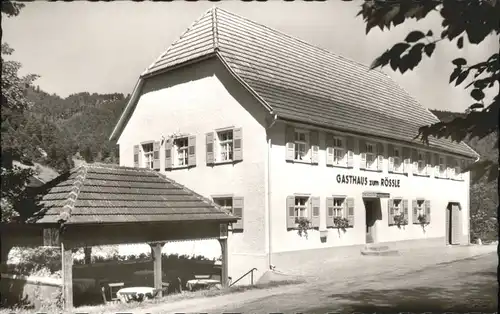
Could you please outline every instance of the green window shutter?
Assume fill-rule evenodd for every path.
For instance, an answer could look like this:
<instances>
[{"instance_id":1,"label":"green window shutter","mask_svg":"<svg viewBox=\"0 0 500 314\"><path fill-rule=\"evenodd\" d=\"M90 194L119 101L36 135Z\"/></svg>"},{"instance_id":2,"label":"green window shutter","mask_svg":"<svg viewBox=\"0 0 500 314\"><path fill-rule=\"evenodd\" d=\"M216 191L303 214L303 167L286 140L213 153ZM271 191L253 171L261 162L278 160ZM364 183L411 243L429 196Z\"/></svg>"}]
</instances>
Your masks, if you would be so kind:
<instances>
[{"instance_id":1,"label":"green window shutter","mask_svg":"<svg viewBox=\"0 0 500 314\"><path fill-rule=\"evenodd\" d=\"M408 222L409 220L409 216L408 201L409 200L405 199L403 200L402 201L403 213L404 217Z\"/></svg>"},{"instance_id":2,"label":"green window shutter","mask_svg":"<svg viewBox=\"0 0 500 314\"><path fill-rule=\"evenodd\" d=\"M243 230L244 224L244 198L242 197L233 197L233 215L239 217L241 217L240 218L237 222L232 225L233 230Z\"/></svg>"},{"instance_id":3,"label":"green window shutter","mask_svg":"<svg viewBox=\"0 0 500 314\"><path fill-rule=\"evenodd\" d=\"M242 161L243 159L243 150L242 143L243 145L242 132L242 128L235 128L233 131L233 160L236 161Z\"/></svg>"},{"instance_id":4,"label":"green window shutter","mask_svg":"<svg viewBox=\"0 0 500 314\"><path fill-rule=\"evenodd\" d=\"M347 203L347 217L349 224L350 228L354 226L354 198L348 198L346 199Z\"/></svg>"},{"instance_id":5,"label":"green window shutter","mask_svg":"<svg viewBox=\"0 0 500 314\"><path fill-rule=\"evenodd\" d=\"M413 210L412 220L413 224L418 224L418 211L417 200L412 200L412 212Z\"/></svg>"},{"instance_id":6,"label":"green window shutter","mask_svg":"<svg viewBox=\"0 0 500 314\"><path fill-rule=\"evenodd\" d=\"M431 213L430 200L425 200L424 203L426 219L427 223L430 223L431 221Z\"/></svg>"},{"instance_id":7,"label":"green window shutter","mask_svg":"<svg viewBox=\"0 0 500 314\"><path fill-rule=\"evenodd\" d=\"M389 199L388 202L388 224L389 226L394 225L394 201L393 199Z\"/></svg>"},{"instance_id":8,"label":"green window shutter","mask_svg":"<svg viewBox=\"0 0 500 314\"><path fill-rule=\"evenodd\" d=\"M295 148L295 132L293 127L291 126L287 126L286 129L286 135L285 133L286 141L286 160L288 161L292 161L294 160Z\"/></svg>"},{"instance_id":9,"label":"green window shutter","mask_svg":"<svg viewBox=\"0 0 500 314\"><path fill-rule=\"evenodd\" d=\"M212 132L208 132L210 133L206 133L206 163L207 165L211 165L214 164L215 159L214 148L214 133Z\"/></svg>"},{"instance_id":10,"label":"green window shutter","mask_svg":"<svg viewBox=\"0 0 500 314\"><path fill-rule=\"evenodd\" d=\"M333 135L328 133L327 135L326 133L326 165L328 166L332 166L334 162L334 154L333 149L334 151Z\"/></svg>"},{"instance_id":11,"label":"green window shutter","mask_svg":"<svg viewBox=\"0 0 500 314\"><path fill-rule=\"evenodd\" d=\"M311 209L312 207L311 214L311 223L312 227L319 228L320 226L320 197L312 197L311 200Z\"/></svg>"},{"instance_id":12,"label":"green window shutter","mask_svg":"<svg viewBox=\"0 0 500 314\"><path fill-rule=\"evenodd\" d=\"M165 168L168 169L172 169L173 166L172 161L172 140L170 139L165 141Z\"/></svg>"},{"instance_id":13,"label":"green window shutter","mask_svg":"<svg viewBox=\"0 0 500 314\"><path fill-rule=\"evenodd\" d=\"M327 197L326 200L326 227L334 227L334 223L333 220L334 216L333 209L333 197Z\"/></svg>"},{"instance_id":14,"label":"green window shutter","mask_svg":"<svg viewBox=\"0 0 500 314\"><path fill-rule=\"evenodd\" d=\"M133 149L134 159L134 167L139 168L140 166L140 149L139 145L134 145Z\"/></svg>"},{"instance_id":15,"label":"green window shutter","mask_svg":"<svg viewBox=\"0 0 500 314\"><path fill-rule=\"evenodd\" d=\"M295 218L295 197L293 196L287 196L286 203L286 207L287 225L287 229L292 229L296 227Z\"/></svg>"},{"instance_id":16,"label":"green window shutter","mask_svg":"<svg viewBox=\"0 0 500 314\"><path fill-rule=\"evenodd\" d=\"M160 149L161 145L159 141L155 141L153 144L153 169L156 170L160 170Z\"/></svg>"},{"instance_id":17,"label":"green window shutter","mask_svg":"<svg viewBox=\"0 0 500 314\"><path fill-rule=\"evenodd\" d=\"M310 134L311 154L311 163L314 164L318 164L319 162L319 135L318 131L311 131Z\"/></svg>"},{"instance_id":18,"label":"green window shutter","mask_svg":"<svg viewBox=\"0 0 500 314\"><path fill-rule=\"evenodd\" d=\"M196 164L196 136L189 136L188 139L188 166L195 166Z\"/></svg>"}]
</instances>

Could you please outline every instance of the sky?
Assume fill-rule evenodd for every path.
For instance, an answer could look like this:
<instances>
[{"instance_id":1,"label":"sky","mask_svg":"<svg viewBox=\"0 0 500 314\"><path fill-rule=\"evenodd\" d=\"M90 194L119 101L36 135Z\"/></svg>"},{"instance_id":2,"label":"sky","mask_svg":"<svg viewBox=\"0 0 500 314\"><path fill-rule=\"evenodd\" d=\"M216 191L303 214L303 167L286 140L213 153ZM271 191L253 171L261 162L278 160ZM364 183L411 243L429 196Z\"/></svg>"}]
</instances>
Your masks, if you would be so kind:
<instances>
[{"instance_id":1,"label":"sky","mask_svg":"<svg viewBox=\"0 0 500 314\"><path fill-rule=\"evenodd\" d=\"M34 83L44 91L65 97L76 92L116 93L131 93L139 75L203 13L215 5L343 56L368 65L380 54L397 42L403 41L408 31L435 29L434 34L440 34L440 15L435 13L420 22L410 21L388 31L373 30L365 35L365 25L361 17L356 17L361 1L346 2L338 1L312 2L271 0L267 2L245 2L234 0L215 2L204 1L190 2L177 0L172 2L134 2L130 1L100 2L77 1L73 2L49 2L39 1L28 3L19 16L2 20L3 35L2 42L8 43L15 51L11 58L22 63L21 74L32 73L42 76ZM415 70L402 75L388 67L382 69L425 107L432 109L463 111L473 102L467 90L448 84L450 74L453 69L452 60L458 57L465 57L469 62L480 61L499 50L498 38L492 36L480 46L470 45L465 39L465 48L461 51L456 48L456 44L445 41L439 43L432 58L425 58Z\"/></svg>"}]
</instances>

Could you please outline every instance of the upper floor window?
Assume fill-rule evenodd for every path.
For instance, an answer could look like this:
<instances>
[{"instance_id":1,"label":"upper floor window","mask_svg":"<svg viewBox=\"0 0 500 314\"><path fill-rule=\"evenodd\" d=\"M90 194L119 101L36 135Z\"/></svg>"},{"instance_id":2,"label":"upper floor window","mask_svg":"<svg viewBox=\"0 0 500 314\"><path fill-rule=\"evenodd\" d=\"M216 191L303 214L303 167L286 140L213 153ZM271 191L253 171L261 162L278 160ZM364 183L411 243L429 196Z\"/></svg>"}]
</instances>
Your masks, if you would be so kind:
<instances>
[{"instance_id":1,"label":"upper floor window","mask_svg":"<svg viewBox=\"0 0 500 314\"><path fill-rule=\"evenodd\" d=\"M344 138L335 137L333 138L334 152L334 164L338 165L342 165L346 162L345 158L346 154L344 143Z\"/></svg>"},{"instance_id":2,"label":"upper floor window","mask_svg":"<svg viewBox=\"0 0 500 314\"><path fill-rule=\"evenodd\" d=\"M440 175L444 175L446 171L446 167L445 158L441 156L439 158L439 171Z\"/></svg>"},{"instance_id":3,"label":"upper floor window","mask_svg":"<svg viewBox=\"0 0 500 314\"><path fill-rule=\"evenodd\" d=\"M295 197L295 204L294 208L295 212L294 211L295 218L306 217L307 217L308 213L307 213L309 197L304 197L300 196L302 197Z\"/></svg>"},{"instance_id":4,"label":"upper floor window","mask_svg":"<svg viewBox=\"0 0 500 314\"><path fill-rule=\"evenodd\" d=\"M224 161L229 161L233 160L233 130L225 130L227 131L223 131L217 132L218 142L218 156L217 161L223 162Z\"/></svg>"},{"instance_id":5,"label":"upper floor window","mask_svg":"<svg viewBox=\"0 0 500 314\"><path fill-rule=\"evenodd\" d=\"M154 150L153 143L147 143L142 145L143 150L144 162L144 166L147 168L153 169L154 167L153 163L154 159L154 155L153 150Z\"/></svg>"},{"instance_id":6,"label":"upper floor window","mask_svg":"<svg viewBox=\"0 0 500 314\"><path fill-rule=\"evenodd\" d=\"M186 137L182 138L178 138L174 140L175 152L176 156L175 160L176 162L175 166L187 166L188 164L188 139L189 138Z\"/></svg>"},{"instance_id":7,"label":"upper floor window","mask_svg":"<svg viewBox=\"0 0 500 314\"><path fill-rule=\"evenodd\" d=\"M424 152L418 152L417 171L421 174L425 172L426 167L426 163L425 156Z\"/></svg>"},{"instance_id":8,"label":"upper floor window","mask_svg":"<svg viewBox=\"0 0 500 314\"><path fill-rule=\"evenodd\" d=\"M295 139L294 137L295 146L294 159L299 160L305 160L308 158L309 152L309 136L308 132L299 130L295 130Z\"/></svg>"},{"instance_id":9,"label":"upper floor window","mask_svg":"<svg viewBox=\"0 0 500 314\"><path fill-rule=\"evenodd\" d=\"M392 169L396 172L402 172L402 162L401 149L398 147L394 147L393 157L394 161L393 166L394 168Z\"/></svg>"},{"instance_id":10,"label":"upper floor window","mask_svg":"<svg viewBox=\"0 0 500 314\"><path fill-rule=\"evenodd\" d=\"M222 198L215 198L213 199L215 203L221 207L221 208L226 210L231 213L233 212L233 201L232 197L224 197Z\"/></svg>"},{"instance_id":11,"label":"upper floor window","mask_svg":"<svg viewBox=\"0 0 500 314\"><path fill-rule=\"evenodd\" d=\"M371 143L366 143L366 168L368 169L372 169L377 166L377 162L376 148L375 144Z\"/></svg>"}]
</instances>

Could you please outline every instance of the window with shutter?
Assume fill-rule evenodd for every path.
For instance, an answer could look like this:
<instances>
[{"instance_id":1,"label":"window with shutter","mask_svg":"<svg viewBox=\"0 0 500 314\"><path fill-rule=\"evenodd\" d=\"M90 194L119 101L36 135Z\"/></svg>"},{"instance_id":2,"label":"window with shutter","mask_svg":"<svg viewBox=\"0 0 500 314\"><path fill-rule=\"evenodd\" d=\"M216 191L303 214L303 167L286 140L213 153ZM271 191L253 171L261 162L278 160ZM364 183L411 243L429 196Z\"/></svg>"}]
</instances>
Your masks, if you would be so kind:
<instances>
[{"instance_id":1,"label":"window with shutter","mask_svg":"<svg viewBox=\"0 0 500 314\"><path fill-rule=\"evenodd\" d=\"M311 227L315 228L319 228L320 226L320 197L311 197Z\"/></svg>"},{"instance_id":2,"label":"window with shutter","mask_svg":"<svg viewBox=\"0 0 500 314\"><path fill-rule=\"evenodd\" d=\"M215 161L214 146L214 134L213 132L209 132L207 133L206 134L206 164L209 165L213 165Z\"/></svg>"},{"instance_id":3,"label":"window with shutter","mask_svg":"<svg viewBox=\"0 0 500 314\"><path fill-rule=\"evenodd\" d=\"M233 223L233 227L232 225L233 230L243 230L244 226L244 198L242 197L233 197L232 204L233 204L233 208L232 213L236 216L240 218L236 223Z\"/></svg>"},{"instance_id":4,"label":"window with shutter","mask_svg":"<svg viewBox=\"0 0 500 314\"><path fill-rule=\"evenodd\" d=\"M286 129L286 135L285 133L286 141L286 160L289 161L294 161L295 159L295 135L294 128L291 126L287 126Z\"/></svg>"},{"instance_id":5,"label":"window with shutter","mask_svg":"<svg viewBox=\"0 0 500 314\"><path fill-rule=\"evenodd\" d=\"M161 145L159 141L155 141L153 144L153 167L151 167L155 170L160 170L160 147Z\"/></svg>"},{"instance_id":6,"label":"window with shutter","mask_svg":"<svg viewBox=\"0 0 500 314\"><path fill-rule=\"evenodd\" d=\"M133 154L134 154L133 158L134 162L134 167L138 168L139 166L140 168L140 146L138 145L134 145L133 150Z\"/></svg>"},{"instance_id":7,"label":"window with shutter","mask_svg":"<svg viewBox=\"0 0 500 314\"><path fill-rule=\"evenodd\" d=\"M353 137L349 136L347 137L346 138L347 157L347 167L353 167L354 165L354 152L355 140Z\"/></svg>"},{"instance_id":8,"label":"window with shutter","mask_svg":"<svg viewBox=\"0 0 500 314\"><path fill-rule=\"evenodd\" d=\"M310 149L311 157L311 163L314 164L318 164L319 162L319 135L317 131L311 131L309 132L310 136L310 140L311 150Z\"/></svg>"},{"instance_id":9,"label":"window with shutter","mask_svg":"<svg viewBox=\"0 0 500 314\"><path fill-rule=\"evenodd\" d=\"M296 225L295 218L296 220L295 213L295 196L287 196L286 205L287 228L288 229L292 229L296 228L297 223Z\"/></svg>"},{"instance_id":10,"label":"window with shutter","mask_svg":"<svg viewBox=\"0 0 500 314\"><path fill-rule=\"evenodd\" d=\"M188 166L196 166L196 136L189 136L188 141Z\"/></svg>"},{"instance_id":11,"label":"window with shutter","mask_svg":"<svg viewBox=\"0 0 500 314\"><path fill-rule=\"evenodd\" d=\"M365 143L365 169L372 170L376 170L378 165L377 158L377 154L376 145L372 143L366 142Z\"/></svg>"},{"instance_id":12,"label":"window with shutter","mask_svg":"<svg viewBox=\"0 0 500 314\"><path fill-rule=\"evenodd\" d=\"M326 200L326 227L334 227L334 219L335 215L334 206L334 198L332 197L327 197Z\"/></svg>"},{"instance_id":13,"label":"window with shutter","mask_svg":"<svg viewBox=\"0 0 500 314\"><path fill-rule=\"evenodd\" d=\"M326 165L329 166L333 166L334 164L334 142L333 135L331 134L327 134L326 137L326 150L325 148L326 156Z\"/></svg>"},{"instance_id":14,"label":"window with shutter","mask_svg":"<svg viewBox=\"0 0 500 314\"><path fill-rule=\"evenodd\" d=\"M425 213L426 219L426 223L429 224L431 223L431 213L430 200L425 200L424 203Z\"/></svg>"},{"instance_id":15,"label":"window with shutter","mask_svg":"<svg viewBox=\"0 0 500 314\"><path fill-rule=\"evenodd\" d=\"M383 163L385 154L384 149L384 147L382 143L377 143L376 148L377 146L377 170L379 171L383 171Z\"/></svg>"},{"instance_id":16,"label":"window with shutter","mask_svg":"<svg viewBox=\"0 0 500 314\"><path fill-rule=\"evenodd\" d=\"M354 198L348 198L346 199L347 205L347 217L348 223L350 227L354 227L355 220L354 219L355 212L354 203Z\"/></svg>"},{"instance_id":17,"label":"window with shutter","mask_svg":"<svg viewBox=\"0 0 500 314\"><path fill-rule=\"evenodd\" d=\"M412 200L412 222L413 224L417 224L419 223L418 218L419 212L419 208L417 202L417 200Z\"/></svg>"},{"instance_id":18,"label":"window with shutter","mask_svg":"<svg viewBox=\"0 0 500 314\"><path fill-rule=\"evenodd\" d=\"M144 159L144 166L145 168L154 169L154 146L153 142L150 142L142 144L143 155Z\"/></svg>"},{"instance_id":19,"label":"window with shutter","mask_svg":"<svg viewBox=\"0 0 500 314\"><path fill-rule=\"evenodd\" d=\"M172 140L170 139L165 142L165 167L167 170L172 169L173 164L172 161Z\"/></svg>"},{"instance_id":20,"label":"window with shutter","mask_svg":"<svg viewBox=\"0 0 500 314\"><path fill-rule=\"evenodd\" d=\"M413 202L414 208L414 212L416 209L416 221L412 222L415 224L420 224L423 222L427 222L429 218L426 214L425 205L427 201L426 201L423 199L417 199L414 204ZM415 212L414 215L415 217Z\"/></svg>"},{"instance_id":21,"label":"window with shutter","mask_svg":"<svg viewBox=\"0 0 500 314\"><path fill-rule=\"evenodd\" d=\"M412 165L411 162L411 153L410 148L406 147L405 146L402 150L403 158L403 172L407 174L411 172Z\"/></svg>"},{"instance_id":22,"label":"window with shutter","mask_svg":"<svg viewBox=\"0 0 500 314\"><path fill-rule=\"evenodd\" d=\"M242 161L243 159L243 143L242 132L242 128L236 128L234 129L233 130L233 147L234 151L233 160L236 161Z\"/></svg>"},{"instance_id":23,"label":"window with shutter","mask_svg":"<svg viewBox=\"0 0 500 314\"><path fill-rule=\"evenodd\" d=\"M310 160L309 134L309 132L304 130L295 129L294 134L294 160L301 161L305 161Z\"/></svg>"}]
</instances>

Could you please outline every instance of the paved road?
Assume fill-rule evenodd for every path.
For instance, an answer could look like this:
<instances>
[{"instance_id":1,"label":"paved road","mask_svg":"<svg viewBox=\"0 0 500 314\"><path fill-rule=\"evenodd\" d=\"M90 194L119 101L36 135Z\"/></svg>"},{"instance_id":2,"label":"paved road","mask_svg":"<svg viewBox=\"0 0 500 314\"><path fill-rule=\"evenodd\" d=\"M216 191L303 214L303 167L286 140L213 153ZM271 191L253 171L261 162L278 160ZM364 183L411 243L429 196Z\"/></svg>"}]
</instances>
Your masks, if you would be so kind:
<instances>
[{"instance_id":1,"label":"paved road","mask_svg":"<svg viewBox=\"0 0 500 314\"><path fill-rule=\"evenodd\" d=\"M322 313L335 312L342 313L355 312L370 313L377 312L441 312L445 311L460 312L484 312L493 313L497 311L498 303L497 298L498 294L497 273L498 262L497 254L491 253L486 255L450 262L443 263L407 273L393 272L389 269L386 273L373 276L367 276L347 283L321 282L306 287L301 291L265 297L246 302L210 309L210 313L236 312L243 313L269 313L273 312L290 313Z\"/></svg>"}]
</instances>

